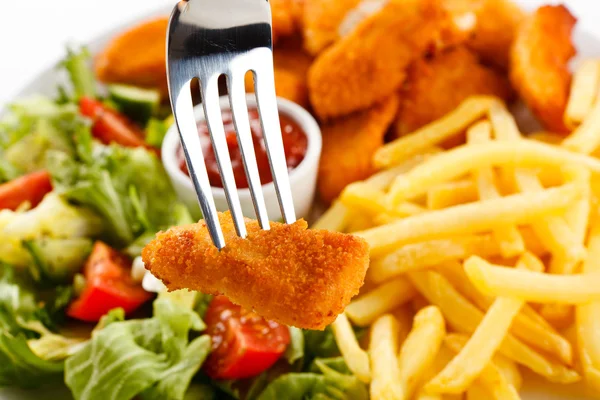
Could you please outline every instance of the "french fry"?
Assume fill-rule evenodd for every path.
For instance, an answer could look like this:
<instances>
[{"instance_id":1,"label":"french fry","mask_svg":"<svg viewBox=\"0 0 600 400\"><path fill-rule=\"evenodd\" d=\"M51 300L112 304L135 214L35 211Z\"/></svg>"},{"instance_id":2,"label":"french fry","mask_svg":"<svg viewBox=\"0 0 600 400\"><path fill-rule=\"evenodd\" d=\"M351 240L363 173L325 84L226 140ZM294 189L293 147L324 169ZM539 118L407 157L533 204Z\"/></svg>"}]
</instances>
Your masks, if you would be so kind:
<instances>
[{"instance_id":1,"label":"french fry","mask_svg":"<svg viewBox=\"0 0 600 400\"><path fill-rule=\"evenodd\" d=\"M576 318L577 344L579 357L586 381L595 390L600 392L600 336L598 332L600 332L600 301L580 305L576 307ZM583 267L583 274L600 273L600 224L596 223L592 230L588 243L589 253L588 257Z\"/></svg>"},{"instance_id":2,"label":"french fry","mask_svg":"<svg viewBox=\"0 0 600 400\"><path fill-rule=\"evenodd\" d=\"M435 272L411 272L407 276L420 293L431 303L438 306L442 312L448 324L457 332L468 334L474 332L483 318L483 313L458 292L452 286L443 276ZM527 367L542 376L553 382L562 383L572 383L577 381L581 378L576 372L560 364L547 359L517 339L510 333L505 338L500 347L499 352L514 361Z\"/></svg>"},{"instance_id":3,"label":"french fry","mask_svg":"<svg viewBox=\"0 0 600 400\"><path fill-rule=\"evenodd\" d=\"M346 364L356 377L365 383L369 383L371 379L371 374L369 357L366 351L360 348L354 332L346 315L341 313L332 325L333 332L336 340L337 345L343 357Z\"/></svg>"},{"instance_id":4,"label":"french fry","mask_svg":"<svg viewBox=\"0 0 600 400\"><path fill-rule=\"evenodd\" d=\"M591 175L590 171L584 168L575 166L570 166L563 169L563 173L567 182L576 182L582 184L584 191L582 198L574 205L566 210L565 219L573 231L578 242L584 243L587 235L591 204Z\"/></svg>"},{"instance_id":5,"label":"french fry","mask_svg":"<svg viewBox=\"0 0 600 400\"><path fill-rule=\"evenodd\" d=\"M554 215L550 215L533 223L532 227L537 236L544 245L549 249L551 253L565 264L569 265L574 265L582 260L586 256L586 251L582 241L581 242L563 217ZM516 179L517 185L522 192L529 193L536 193L544 190L536 175L532 171L520 170L516 170ZM585 197L585 184L579 185L583 190L580 199ZM574 208L574 204L569 208ZM576 204L580 203L579 199Z\"/></svg>"},{"instance_id":6,"label":"french fry","mask_svg":"<svg viewBox=\"0 0 600 400\"><path fill-rule=\"evenodd\" d=\"M346 228L350 215L349 209L337 199L328 210L320 217L318 221L313 224L312 228L342 232Z\"/></svg>"},{"instance_id":7,"label":"french fry","mask_svg":"<svg viewBox=\"0 0 600 400\"><path fill-rule=\"evenodd\" d=\"M457 181L439 184L427 191L426 203L428 209L433 210L441 209L478 200L478 194L476 185L470 180L466 179Z\"/></svg>"},{"instance_id":8,"label":"french fry","mask_svg":"<svg viewBox=\"0 0 600 400\"><path fill-rule=\"evenodd\" d=\"M409 172L396 178L388 194L389 201L393 204L397 204L408 199L415 198L426 193L429 188L441 183L453 180L473 170L495 166L510 167L543 167L558 168L564 165L573 164L585 167L596 173L600 173L600 160L587 156L578 154L553 146L530 140L522 139L516 147L514 143L504 142L493 142L482 144L460 146L441 154L418 166Z\"/></svg>"},{"instance_id":9,"label":"french fry","mask_svg":"<svg viewBox=\"0 0 600 400\"><path fill-rule=\"evenodd\" d=\"M565 110L564 121L566 126L572 129L576 128L580 124L584 121L590 112L596 99L597 91L600 86L600 62L597 60L585 60L576 70L572 81L569 101Z\"/></svg>"},{"instance_id":10,"label":"french fry","mask_svg":"<svg viewBox=\"0 0 600 400\"><path fill-rule=\"evenodd\" d=\"M367 326L381 316L395 309L411 300L416 295L416 291L410 282L405 277L398 277L383 284L372 291L352 301L346 308L346 313L353 323L359 326Z\"/></svg>"},{"instance_id":11,"label":"french fry","mask_svg":"<svg viewBox=\"0 0 600 400\"><path fill-rule=\"evenodd\" d=\"M585 256L586 251L581 241L578 242L576 237L573 232L562 217L551 215L533 223L532 227L534 231L543 244L551 251L554 256L559 258L568 264L574 264L582 260ZM490 107L489 113L497 140L509 142L518 142L519 146L522 138L514 118L502 103L496 103ZM540 182L535 171L522 169L517 169L513 171L515 178L515 182L520 192L527 193L541 192L544 188Z\"/></svg>"},{"instance_id":12,"label":"french fry","mask_svg":"<svg viewBox=\"0 0 600 400\"><path fill-rule=\"evenodd\" d=\"M401 164L379 172L373 175L364 181L352 183L346 187L340 196L340 201L348 207L356 208L371 214L387 213L388 206L383 200L384 196L384 191L388 189L396 177L410 170L423 162L432 156L443 150L434 147L425 149L423 152L415 155ZM409 205L406 207L399 205L391 215L402 217L416 213L413 207Z\"/></svg>"},{"instance_id":13,"label":"french fry","mask_svg":"<svg viewBox=\"0 0 600 400\"><path fill-rule=\"evenodd\" d=\"M595 103L592 108L583 121L572 134L563 141L562 146L572 151L584 154L592 154L600 146L600 102L597 97Z\"/></svg>"},{"instance_id":14,"label":"french fry","mask_svg":"<svg viewBox=\"0 0 600 400\"><path fill-rule=\"evenodd\" d=\"M390 208L388 204L385 200L385 193L367 182L356 182L347 186L343 191L339 199L345 206L370 215L379 215L384 214L390 217L399 218L417 214L424 211L424 209L411 202L403 202Z\"/></svg>"},{"instance_id":15,"label":"french fry","mask_svg":"<svg viewBox=\"0 0 600 400\"><path fill-rule=\"evenodd\" d=\"M481 372L476 381L476 385L481 387L486 392L492 395L492 398L499 400L515 400L520 398L516 389L505 377L500 369L495 364L491 359L484 367ZM460 354L468 344L468 338L462 335L451 334L446 336L444 342L450 349ZM431 384L430 382L427 386L428 388Z\"/></svg>"},{"instance_id":16,"label":"french fry","mask_svg":"<svg viewBox=\"0 0 600 400\"><path fill-rule=\"evenodd\" d=\"M570 343L563 337L528 305L524 305L513 321L511 327L511 333L528 345L552 355L567 365L571 365L573 361L573 349ZM481 293L469 280L462 265L454 266L447 265L437 269L461 294L467 298L482 311L487 311L494 302L494 298ZM525 253L520 260L527 269L542 272L544 267L542 262L536 257L529 253Z\"/></svg>"},{"instance_id":17,"label":"french fry","mask_svg":"<svg viewBox=\"0 0 600 400\"><path fill-rule=\"evenodd\" d=\"M400 375L400 381L404 388L404 399L409 400L415 391L416 385L422 378L425 371L430 368L439 350L446 332L445 329L444 319L439 309L434 306L428 306L417 313L414 319L412 330L404 342L399 354L398 360Z\"/></svg>"},{"instance_id":18,"label":"french fry","mask_svg":"<svg viewBox=\"0 0 600 400\"><path fill-rule=\"evenodd\" d=\"M380 213L373 216L373 223L377 226L385 225L396 221L404 217L419 214L427 211L425 208L417 204L410 202L405 202L395 207L396 209L395 214L391 214L387 212Z\"/></svg>"},{"instance_id":19,"label":"french fry","mask_svg":"<svg viewBox=\"0 0 600 400\"><path fill-rule=\"evenodd\" d=\"M433 146L435 146L443 142L447 139L461 132L485 114L492 103L498 101L492 97L478 96L467 99L456 109L442 118L432 123L427 125L411 134L402 137L380 148L374 155L374 163L376 167L382 168L400 163L413 155Z\"/></svg>"},{"instance_id":20,"label":"french fry","mask_svg":"<svg viewBox=\"0 0 600 400\"><path fill-rule=\"evenodd\" d=\"M493 234L499 245L503 257L508 258L522 254L525 250L525 245L523 240L517 227L513 225L504 225L493 230ZM494 199L502 197L494 182L494 171L490 168L483 168L473 172L473 177L475 181L480 199ZM473 125L467 132L467 140L469 144L479 144L491 141L491 124L486 121Z\"/></svg>"},{"instance_id":21,"label":"french fry","mask_svg":"<svg viewBox=\"0 0 600 400\"><path fill-rule=\"evenodd\" d=\"M495 354L493 358L493 362L500 371L507 381L518 390L521 388L523 382L523 378L518 368L517 364L513 361L499 354Z\"/></svg>"},{"instance_id":22,"label":"french fry","mask_svg":"<svg viewBox=\"0 0 600 400\"><path fill-rule=\"evenodd\" d=\"M520 227L520 232L525 242L525 246L528 250L528 252L533 254L538 257L542 257L548 254L548 251L543 245L530 227L524 226L526 227Z\"/></svg>"},{"instance_id":23,"label":"french fry","mask_svg":"<svg viewBox=\"0 0 600 400\"><path fill-rule=\"evenodd\" d=\"M398 336L398 340L399 346L403 343L409 334L412 328L413 322L415 315L410 304L406 304L392 311L391 315L395 318L399 325Z\"/></svg>"},{"instance_id":24,"label":"french fry","mask_svg":"<svg viewBox=\"0 0 600 400\"><path fill-rule=\"evenodd\" d=\"M375 256L390 251L395 247L408 243L438 238L444 235L472 234L492 230L495 226L508 224L515 225L530 223L545 215L551 214L563 209L578 199L581 193L579 186L570 183L559 188L551 188L538 193L514 195L502 198L483 201L411 216L390 224L355 233L366 240L371 248L371 254Z\"/></svg>"},{"instance_id":25,"label":"french fry","mask_svg":"<svg viewBox=\"0 0 600 400\"><path fill-rule=\"evenodd\" d=\"M351 210L347 225L346 230L349 233L366 230L376 226L373 221L371 216L368 214L354 210Z\"/></svg>"},{"instance_id":26,"label":"french fry","mask_svg":"<svg viewBox=\"0 0 600 400\"><path fill-rule=\"evenodd\" d=\"M529 139L540 141L548 144L559 145L564 139L565 136L549 132L542 131L540 132L535 132L528 135Z\"/></svg>"},{"instance_id":27,"label":"french fry","mask_svg":"<svg viewBox=\"0 0 600 400\"><path fill-rule=\"evenodd\" d=\"M466 400L489 400L491 396L491 395L482 385L478 384L474 384L467 390L466 395Z\"/></svg>"},{"instance_id":28,"label":"french fry","mask_svg":"<svg viewBox=\"0 0 600 400\"><path fill-rule=\"evenodd\" d=\"M442 396L440 395L434 394L430 394L423 392L424 393L420 393L414 398L417 400L444 400Z\"/></svg>"},{"instance_id":29,"label":"french fry","mask_svg":"<svg viewBox=\"0 0 600 400\"><path fill-rule=\"evenodd\" d=\"M575 313L574 306L563 304L543 304L539 310L539 314L546 320L555 328L559 330L565 329L572 325L574 321Z\"/></svg>"},{"instance_id":30,"label":"french fry","mask_svg":"<svg viewBox=\"0 0 600 400\"><path fill-rule=\"evenodd\" d=\"M459 236L454 238L433 240L409 244L402 246L397 250L383 257L373 259L367 273L370 280L380 283L410 271L430 268L447 262L465 259L474 254L484 257L496 256L500 254L499 246L490 234Z\"/></svg>"},{"instance_id":31,"label":"french fry","mask_svg":"<svg viewBox=\"0 0 600 400\"><path fill-rule=\"evenodd\" d=\"M407 172L427 160L443 151L441 148L435 146L426 148L399 164L380 171L368 178L365 182L380 190L387 190L397 176Z\"/></svg>"},{"instance_id":32,"label":"french fry","mask_svg":"<svg viewBox=\"0 0 600 400\"><path fill-rule=\"evenodd\" d=\"M398 349L398 333L399 329L398 322L392 315L384 315L376 320L372 327L369 351L371 360L371 364L372 378L370 388L370 397L374 400L401 400L405 398L403 388L399 380L400 373L396 356Z\"/></svg>"},{"instance_id":33,"label":"french fry","mask_svg":"<svg viewBox=\"0 0 600 400\"><path fill-rule=\"evenodd\" d=\"M515 318L524 304L522 300L506 297L497 297L466 344L459 353L442 372L435 377L427 386L430 391L440 393L463 393L491 361L493 356L508 333ZM521 259L517 268L527 269L525 262Z\"/></svg>"},{"instance_id":34,"label":"french fry","mask_svg":"<svg viewBox=\"0 0 600 400\"><path fill-rule=\"evenodd\" d=\"M545 303L580 304L595 301L600 301L600 272L592 272L587 274L566 276L552 275L537 272L525 271L491 265L477 256L473 256L465 262L465 270L471 281L479 290L488 295L512 297L528 302Z\"/></svg>"},{"instance_id":35,"label":"french fry","mask_svg":"<svg viewBox=\"0 0 600 400\"><path fill-rule=\"evenodd\" d=\"M454 399L455 395L447 394L442 395L438 394L432 394L425 391L423 386L436 375L451 361L454 356L454 354L443 342L433 361L431 367L425 370L419 384L419 389L415 397L417 399L430 399L427 396L439 396L440 399L445 400ZM433 397L433 399L437 400L437 397ZM459 396L458 400L462 400Z\"/></svg>"}]
</instances>

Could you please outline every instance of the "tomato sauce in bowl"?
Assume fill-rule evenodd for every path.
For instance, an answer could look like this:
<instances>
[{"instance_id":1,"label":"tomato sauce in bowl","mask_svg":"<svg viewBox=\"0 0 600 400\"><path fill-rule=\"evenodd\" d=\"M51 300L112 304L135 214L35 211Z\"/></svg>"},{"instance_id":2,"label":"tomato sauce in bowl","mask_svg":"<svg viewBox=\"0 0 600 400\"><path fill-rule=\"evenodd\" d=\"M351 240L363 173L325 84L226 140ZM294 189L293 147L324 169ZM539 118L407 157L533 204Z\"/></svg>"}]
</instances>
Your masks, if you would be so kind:
<instances>
[{"instance_id":1,"label":"tomato sauce in bowl","mask_svg":"<svg viewBox=\"0 0 600 400\"><path fill-rule=\"evenodd\" d=\"M305 133L296 121L284 114L280 114L280 120L282 135L288 170L296 168L303 160L307 152L308 140ZM231 110L223 110L222 114L227 143L237 188L241 189L249 187L243 164L243 160L238 143ZM249 107L249 119L256 158L262 186L273 181L267 156L258 109ZM216 158L210 139L210 135L206 121L200 121L198 125L198 131L211 187L224 188L220 175ZM183 150L180 145L176 153L180 169L189 176L189 172L185 160Z\"/></svg>"}]
</instances>

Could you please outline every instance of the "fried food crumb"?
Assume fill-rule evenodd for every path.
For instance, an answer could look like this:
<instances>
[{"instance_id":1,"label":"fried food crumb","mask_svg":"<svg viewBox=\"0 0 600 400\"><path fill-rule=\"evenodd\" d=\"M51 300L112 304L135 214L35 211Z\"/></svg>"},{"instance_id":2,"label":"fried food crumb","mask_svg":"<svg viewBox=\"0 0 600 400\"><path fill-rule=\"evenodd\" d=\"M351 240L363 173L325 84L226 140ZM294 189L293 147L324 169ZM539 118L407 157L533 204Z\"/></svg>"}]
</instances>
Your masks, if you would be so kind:
<instances>
[{"instance_id":1,"label":"fried food crumb","mask_svg":"<svg viewBox=\"0 0 600 400\"><path fill-rule=\"evenodd\" d=\"M519 29L511 52L510 79L519 94L533 113L546 128L553 132L566 133L570 130L564 124L563 117L568 101L571 79L571 73L567 62L577 53L571 41L571 33L577 21L565 6L541 6L536 12L525 20Z\"/></svg>"},{"instance_id":2,"label":"fried food crumb","mask_svg":"<svg viewBox=\"0 0 600 400\"><path fill-rule=\"evenodd\" d=\"M402 94L402 104L396 127L397 137L414 131L442 117L460 105L462 101L473 95L491 95L507 100L511 93L511 87L507 77L493 68L482 65L477 56L470 50L463 46L447 50L437 54L432 58L422 59L413 63L409 69L408 77L405 90Z\"/></svg>"},{"instance_id":3,"label":"fried food crumb","mask_svg":"<svg viewBox=\"0 0 600 400\"><path fill-rule=\"evenodd\" d=\"M324 49L339 39L339 27L348 12L358 6L361 0L338 0L334 1L328 0L306 0L303 13L303 29L304 45L307 52L314 55L318 54Z\"/></svg>"},{"instance_id":4,"label":"fried food crumb","mask_svg":"<svg viewBox=\"0 0 600 400\"><path fill-rule=\"evenodd\" d=\"M352 235L320 230L308 230L306 221L302 220L290 225L272 222L270 231L263 231L255 220L246 220L248 235L246 239L241 239L236 234L230 213L222 213L220 219L227 246L219 252L212 243L204 221L191 225L173 228L157 234L156 238L143 249L142 256L146 267L171 290L188 289L216 295L223 294L235 303L277 322L306 329L323 329L335 320L362 286L369 262L369 250L365 241Z\"/></svg>"},{"instance_id":5,"label":"fried food crumb","mask_svg":"<svg viewBox=\"0 0 600 400\"><path fill-rule=\"evenodd\" d=\"M349 183L365 179L375 171L372 161L374 153L383 145L385 134L395 118L399 104L399 99L398 95L394 95L368 110L330 121L322 125L323 147L319 168L318 181L320 195L322 200L327 203L331 203Z\"/></svg>"},{"instance_id":6,"label":"fried food crumb","mask_svg":"<svg viewBox=\"0 0 600 400\"><path fill-rule=\"evenodd\" d=\"M322 52L310 68L308 77L309 93L311 102L316 114L322 119L337 117L368 108L397 91L406 78L406 69L412 61L421 57L437 40L444 21L445 14L438 0L390 0L380 11L361 22L353 32Z\"/></svg>"}]
</instances>

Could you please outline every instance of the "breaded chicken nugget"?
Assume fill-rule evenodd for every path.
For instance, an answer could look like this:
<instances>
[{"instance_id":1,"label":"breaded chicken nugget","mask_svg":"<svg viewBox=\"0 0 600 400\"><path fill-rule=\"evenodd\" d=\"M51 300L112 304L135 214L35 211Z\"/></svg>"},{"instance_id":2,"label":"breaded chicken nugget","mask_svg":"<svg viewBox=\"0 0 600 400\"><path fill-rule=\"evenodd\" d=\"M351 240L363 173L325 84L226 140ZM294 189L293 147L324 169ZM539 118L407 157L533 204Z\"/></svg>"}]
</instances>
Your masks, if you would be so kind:
<instances>
[{"instance_id":1,"label":"breaded chicken nugget","mask_svg":"<svg viewBox=\"0 0 600 400\"><path fill-rule=\"evenodd\" d=\"M303 15L303 30L304 44L306 51L310 54L315 55L321 52L325 48L339 39L339 27L348 12L358 6L361 0L305 0Z\"/></svg>"},{"instance_id":2,"label":"breaded chicken nugget","mask_svg":"<svg viewBox=\"0 0 600 400\"><path fill-rule=\"evenodd\" d=\"M509 65L510 49L513 42L519 25L524 19L526 15L517 5L510 1L506 0L483 0L476 13L477 19L474 34L468 42L468 46L477 52L483 60L506 70Z\"/></svg>"},{"instance_id":3,"label":"breaded chicken nugget","mask_svg":"<svg viewBox=\"0 0 600 400\"><path fill-rule=\"evenodd\" d=\"M367 108L395 92L402 84L406 76L406 67L414 60L421 57L436 40L445 14L438 0L390 0L380 11L363 21L352 33L324 51L311 66L308 79L310 99L316 114L323 119L344 115Z\"/></svg>"},{"instance_id":4,"label":"breaded chicken nugget","mask_svg":"<svg viewBox=\"0 0 600 400\"><path fill-rule=\"evenodd\" d=\"M473 50L486 62L508 70L510 50L519 25L527 15L518 6L509 0L444 0L444 6L450 13L457 24L466 24L470 30L470 35L466 41L467 45Z\"/></svg>"},{"instance_id":5,"label":"breaded chicken nugget","mask_svg":"<svg viewBox=\"0 0 600 400\"><path fill-rule=\"evenodd\" d=\"M470 50L463 46L443 51L428 59L424 58L412 64L410 68L405 90L402 94L402 104L396 127L397 136L412 132L425 125L440 118L460 105L462 101L473 95L492 95L507 100L511 93L511 87L507 77L503 74L489 67L483 66L476 55Z\"/></svg>"},{"instance_id":6,"label":"breaded chicken nugget","mask_svg":"<svg viewBox=\"0 0 600 400\"><path fill-rule=\"evenodd\" d=\"M113 39L97 57L95 63L95 70L98 80L109 83L125 83L145 87L158 88L167 94L166 61L166 55L165 51L168 17L162 17L145 22L130 29Z\"/></svg>"},{"instance_id":7,"label":"breaded chicken nugget","mask_svg":"<svg viewBox=\"0 0 600 400\"><path fill-rule=\"evenodd\" d=\"M293 4L294 0L270 0L271 11L272 15L272 27L273 41L277 42L280 38L292 35L296 30L296 23Z\"/></svg>"},{"instance_id":8,"label":"breaded chicken nugget","mask_svg":"<svg viewBox=\"0 0 600 400\"><path fill-rule=\"evenodd\" d=\"M205 222L171 229L157 234L156 238L143 249L142 255L146 268L165 283L169 290L188 289L216 295L223 294L235 303L268 319L305 329L323 329L332 322L358 292L363 283L369 261L369 249L365 241L352 235L320 230L308 230L306 222L302 220L290 225L272 222L270 231L263 231L256 221L246 220L248 235L246 239L239 238L236 234L230 213L220 214L220 220L227 246L220 251L212 244Z\"/></svg>"},{"instance_id":9,"label":"breaded chicken nugget","mask_svg":"<svg viewBox=\"0 0 600 400\"><path fill-rule=\"evenodd\" d=\"M511 82L532 112L547 129L554 132L565 133L569 131L562 121L568 100L571 77L568 62L577 53L571 41L571 33L576 23L576 19L565 6L559 6L545 6L540 8L523 22L519 29L511 51L510 76Z\"/></svg>"},{"instance_id":10,"label":"breaded chicken nugget","mask_svg":"<svg viewBox=\"0 0 600 400\"><path fill-rule=\"evenodd\" d=\"M275 86L277 95L301 105L306 108L309 106L307 81L307 73L313 58L303 51L301 43L293 38L286 38L280 42L274 50L274 70ZM246 74L246 92L254 92L254 82L251 74Z\"/></svg>"},{"instance_id":11,"label":"breaded chicken nugget","mask_svg":"<svg viewBox=\"0 0 600 400\"><path fill-rule=\"evenodd\" d=\"M398 95L394 95L383 102L368 110L334 120L322 125L323 147L319 168L318 181L319 190L322 200L328 203L332 202L349 183L365 179L375 171L372 162L374 152L383 145L385 135L396 115L400 101Z\"/></svg>"}]
</instances>

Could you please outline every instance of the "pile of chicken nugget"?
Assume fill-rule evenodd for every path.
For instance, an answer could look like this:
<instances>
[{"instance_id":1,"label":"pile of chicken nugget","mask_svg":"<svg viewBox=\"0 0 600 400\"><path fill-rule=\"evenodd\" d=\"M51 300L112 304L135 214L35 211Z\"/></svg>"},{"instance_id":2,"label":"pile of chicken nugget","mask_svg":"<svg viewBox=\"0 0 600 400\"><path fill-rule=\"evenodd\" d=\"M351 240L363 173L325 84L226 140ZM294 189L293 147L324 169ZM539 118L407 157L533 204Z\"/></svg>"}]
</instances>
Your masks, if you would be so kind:
<instances>
[{"instance_id":1,"label":"pile of chicken nugget","mask_svg":"<svg viewBox=\"0 0 600 400\"><path fill-rule=\"evenodd\" d=\"M522 100L547 132L569 133L563 121L571 80L568 62L576 53L571 37L576 20L565 6L544 6L532 12L526 12L508 0L271 0L273 20L275 77L277 94L309 109L318 119L322 128L324 144L319 174L319 190L322 201L330 204L349 183L365 179L374 172L373 155L385 142L413 131L445 115L470 96L480 94L494 95L510 103ZM168 19L164 17L138 25L114 39L96 59L96 73L102 81L134 84L139 86L159 88L166 94L165 35ZM249 73L246 90L251 91L253 83Z\"/></svg>"}]
</instances>

